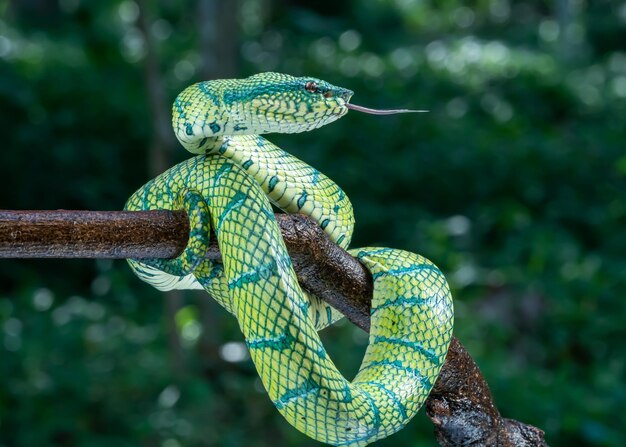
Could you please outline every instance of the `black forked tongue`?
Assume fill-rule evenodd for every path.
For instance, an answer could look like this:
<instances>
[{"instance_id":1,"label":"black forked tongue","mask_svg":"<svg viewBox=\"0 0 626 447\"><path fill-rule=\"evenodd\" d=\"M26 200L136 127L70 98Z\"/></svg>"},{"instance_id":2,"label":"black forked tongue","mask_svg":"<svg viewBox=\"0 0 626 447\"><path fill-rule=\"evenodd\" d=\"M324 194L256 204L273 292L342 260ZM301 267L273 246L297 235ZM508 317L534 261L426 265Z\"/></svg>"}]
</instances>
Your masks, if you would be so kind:
<instances>
[{"instance_id":1,"label":"black forked tongue","mask_svg":"<svg viewBox=\"0 0 626 447\"><path fill-rule=\"evenodd\" d=\"M427 110L422 110L400 109L374 109L361 106L349 103L344 104L348 109L357 111L369 114L380 115L388 115L404 113L424 113L429 111Z\"/></svg>"}]
</instances>

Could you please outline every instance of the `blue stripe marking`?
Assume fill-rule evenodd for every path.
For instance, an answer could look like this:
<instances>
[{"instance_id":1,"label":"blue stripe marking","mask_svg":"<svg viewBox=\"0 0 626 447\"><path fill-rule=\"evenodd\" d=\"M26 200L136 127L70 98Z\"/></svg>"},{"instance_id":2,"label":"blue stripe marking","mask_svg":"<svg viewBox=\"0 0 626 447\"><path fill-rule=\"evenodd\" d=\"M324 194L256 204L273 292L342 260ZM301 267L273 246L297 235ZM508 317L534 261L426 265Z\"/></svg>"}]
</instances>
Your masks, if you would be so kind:
<instances>
[{"instance_id":1,"label":"blue stripe marking","mask_svg":"<svg viewBox=\"0 0 626 447\"><path fill-rule=\"evenodd\" d=\"M246 340L246 344L250 350L257 349L265 349L267 348L275 350L282 350L290 347L295 343L295 339L290 333L285 333L275 337L271 337L261 338L250 340Z\"/></svg>"},{"instance_id":2,"label":"blue stripe marking","mask_svg":"<svg viewBox=\"0 0 626 447\"><path fill-rule=\"evenodd\" d=\"M214 92L207 88L208 82L209 81L204 81L206 82L202 82L198 83L198 86L201 91L208 97L213 101L216 106L219 106L219 99L217 95Z\"/></svg>"},{"instance_id":3,"label":"blue stripe marking","mask_svg":"<svg viewBox=\"0 0 626 447\"><path fill-rule=\"evenodd\" d=\"M209 124L209 126L211 130L214 134L218 133L221 129L221 127L215 122L213 122Z\"/></svg>"},{"instance_id":4,"label":"blue stripe marking","mask_svg":"<svg viewBox=\"0 0 626 447\"><path fill-rule=\"evenodd\" d=\"M383 303L375 307L372 307L370 313L372 315L377 311L385 308L403 305L418 305L427 304L433 299L437 297L437 294L432 296L426 297L416 296L407 298L403 297L395 299L391 298L388 299Z\"/></svg>"},{"instance_id":5,"label":"blue stripe marking","mask_svg":"<svg viewBox=\"0 0 626 447\"><path fill-rule=\"evenodd\" d=\"M435 352L430 349L425 348L418 342L413 342L396 338L385 337L381 336L374 337L373 343L385 343L402 346L411 349L418 351L425 356L432 362L437 365L439 365L439 359Z\"/></svg>"},{"instance_id":6,"label":"blue stripe marking","mask_svg":"<svg viewBox=\"0 0 626 447\"><path fill-rule=\"evenodd\" d=\"M375 381L363 382L376 387L383 391L394 403L398 409L403 419L407 418L406 408L397 395L393 391L388 389L382 384L378 382Z\"/></svg>"},{"instance_id":7,"label":"blue stripe marking","mask_svg":"<svg viewBox=\"0 0 626 447\"><path fill-rule=\"evenodd\" d=\"M374 411L374 425L368 434L368 438L373 436L378 431L381 422L379 409L375 401L371 395L366 390L360 389L365 395L369 401Z\"/></svg>"},{"instance_id":8,"label":"blue stripe marking","mask_svg":"<svg viewBox=\"0 0 626 447\"><path fill-rule=\"evenodd\" d=\"M242 166L244 169L248 169L254 163L253 160L250 159L246 161L242 164Z\"/></svg>"},{"instance_id":9,"label":"blue stripe marking","mask_svg":"<svg viewBox=\"0 0 626 447\"><path fill-rule=\"evenodd\" d=\"M416 266L406 267L378 272L372 274L373 279L375 280L380 277L385 276L399 276L403 274L416 272L423 271L433 271L441 275L441 271L436 267L432 265L421 264Z\"/></svg>"},{"instance_id":10,"label":"blue stripe marking","mask_svg":"<svg viewBox=\"0 0 626 447\"><path fill-rule=\"evenodd\" d=\"M368 365L360 370L359 373L370 368L378 366L391 367L408 373L412 375L428 390L432 389L432 385L429 379L421 373L418 369L406 367L398 360L394 361L388 361L384 360L382 361L378 361L372 362Z\"/></svg>"},{"instance_id":11,"label":"blue stripe marking","mask_svg":"<svg viewBox=\"0 0 626 447\"><path fill-rule=\"evenodd\" d=\"M179 98L177 97L174 102L174 105L177 110L179 114L182 119L186 119L186 116L184 112Z\"/></svg>"},{"instance_id":12,"label":"blue stripe marking","mask_svg":"<svg viewBox=\"0 0 626 447\"><path fill-rule=\"evenodd\" d=\"M273 402L277 409L281 409L290 403L320 390L320 386L312 380L308 379L301 385L296 388L287 390L283 395Z\"/></svg>"},{"instance_id":13,"label":"blue stripe marking","mask_svg":"<svg viewBox=\"0 0 626 447\"><path fill-rule=\"evenodd\" d=\"M155 181L151 180L145 185L143 192L142 204L141 208L145 210L147 209L151 209L151 205L148 198L151 193L154 186L154 182Z\"/></svg>"},{"instance_id":14,"label":"blue stripe marking","mask_svg":"<svg viewBox=\"0 0 626 447\"><path fill-rule=\"evenodd\" d=\"M361 388L360 390L364 395L369 402L372 409L374 418L373 425L365 434L357 438L352 438L342 442L335 444L337 446L352 445L361 441L367 440L371 438L377 434L380 428L381 423L380 412L373 397L365 390Z\"/></svg>"},{"instance_id":15,"label":"blue stripe marking","mask_svg":"<svg viewBox=\"0 0 626 447\"><path fill-rule=\"evenodd\" d=\"M165 182L164 185L167 192L168 197L175 197L179 196L179 198L181 194L179 191L179 193L175 195L172 191L170 182Z\"/></svg>"},{"instance_id":16,"label":"blue stripe marking","mask_svg":"<svg viewBox=\"0 0 626 447\"><path fill-rule=\"evenodd\" d=\"M215 182L221 180L222 176L223 176L232 170L232 166L231 164L224 162L218 169L214 177Z\"/></svg>"},{"instance_id":17,"label":"blue stripe marking","mask_svg":"<svg viewBox=\"0 0 626 447\"><path fill-rule=\"evenodd\" d=\"M300 197L297 201L297 206L299 211L302 207L303 207L306 202L308 196L308 192L305 190L304 189Z\"/></svg>"},{"instance_id":18,"label":"blue stripe marking","mask_svg":"<svg viewBox=\"0 0 626 447\"><path fill-rule=\"evenodd\" d=\"M287 256L276 256L276 262L278 266L284 269L287 269L293 266L290 256L286 255Z\"/></svg>"},{"instance_id":19,"label":"blue stripe marking","mask_svg":"<svg viewBox=\"0 0 626 447\"><path fill-rule=\"evenodd\" d=\"M312 169L312 173L311 182L313 185L317 185L320 179L320 173L317 169L313 168Z\"/></svg>"},{"instance_id":20,"label":"blue stripe marking","mask_svg":"<svg viewBox=\"0 0 626 447\"><path fill-rule=\"evenodd\" d=\"M268 193L271 193L274 189L279 180L277 176L275 175L269 179L268 186Z\"/></svg>"},{"instance_id":21,"label":"blue stripe marking","mask_svg":"<svg viewBox=\"0 0 626 447\"><path fill-rule=\"evenodd\" d=\"M272 260L269 264L261 265L251 271L245 272L238 276L232 279L228 283L228 289L231 290L237 287L243 286L244 284L255 283L263 279L267 279L272 276L277 274L277 264L275 260Z\"/></svg>"},{"instance_id":22,"label":"blue stripe marking","mask_svg":"<svg viewBox=\"0 0 626 447\"><path fill-rule=\"evenodd\" d=\"M218 225L215 229L216 234L219 233L224 220L228 214L229 214L235 209L241 206L244 202L247 197L244 193L238 191L233 197L226 207L225 207L223 212L218 221Z\"/></svg>"},{"instance_id":23,"label":"blue stripe marking","mask_svg":"<svg viewBox=\"0 0 626 447\"><path fill-rule=\"evenodd\" d=\"M225 104L230 105L236 101L241 101L242 99L242 94L236 91L229 90L225 92L223 96L223 100Z\"/></svg>"},{"instance_id":24,"label":"blue stripe marking","mask_svg":"<svg viewBox=\"0 0 626 447\"><path fill-rule=\"evenodd\" d=\"M361 259L368 256L372 256L392 251L395 249L387 248L381 248L375 250L367 251L363 250L359 251L357 256L360 260Z\"/></svg>"},{"instance_id":25,"label":"blue stripe marking","mask_svg":"<svg viewBox=\"0 0 626 447\"><path fill-rule=\"evenodd\" d=\"M210 261L212 265L212 268L210 273L208 277L204 278L208 280L210 280L209 281L218 277L224 272L223 264L219 263L216 261Z\"/></svg>"},{"instance_id":26,"label":"blue stripe marking","mask_svg":"<svg viewBox=\"0 0 626 447\"><path fill-rule=\"evenodd\" d=\"M201 276L196 278L200 284L204 287L209 287L211 284L211 282L221 276L223 272L223 264L219 263L216 261L208 261L212 264L211 270L208 276Z\"/></svg>"},{"instance_id":27,"label":"blue stripe marking","mask_svg":"<svg viewBox=\"0 0 626 447\"><path fill-rule=\"evenodd\" d=\"M200 156L196 157L194 157L189 160L193 162L193 167L191 167L187 166L187 173L186 178L184 184L188 186L191 182L190 180L193 173L197 172L199 163L201 158L203 161L207 158Z\"/></svg>"},{"instance_id":28,"label":"blue stripe marking","mask_svg":"<svg viewBox=\"0 0 626 447\"><path fill-rule=\"evenodd\" d=\"M271 209L269 211L267 208L263 208L262 211L263 215L264 213L266 217L273 221L275 220L275 218L274 214Z\"/></svg>"},{"instance_id":29,"label":"blue stripe marking","mask_svg":"<svg viewBox=\"0 0 626 447\"><path fill-rule=\"evenodd\" d=\"M307 301L303 301L300 303L296 303L297 307L302 311L305 317L308 317L309 313L310 303Z\"/></svg>"}]
</instances>

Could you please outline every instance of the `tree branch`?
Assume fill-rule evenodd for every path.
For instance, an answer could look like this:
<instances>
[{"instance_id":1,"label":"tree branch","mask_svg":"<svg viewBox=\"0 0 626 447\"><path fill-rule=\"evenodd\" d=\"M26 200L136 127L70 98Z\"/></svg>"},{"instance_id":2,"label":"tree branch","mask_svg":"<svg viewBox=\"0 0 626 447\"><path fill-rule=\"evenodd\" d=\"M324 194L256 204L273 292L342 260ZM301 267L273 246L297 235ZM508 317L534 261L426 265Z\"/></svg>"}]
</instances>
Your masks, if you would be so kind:
<instances>
[{"instance_id":1,"label":"tree branch","mask_svg":"<svg viewBox=\"0 0 626 447\"><path fill-rule=\"evenodd\" d=\"M175 257L186 246L189 228L185 212L162 211L126 212L62 211L0 211L0 258L120 258ZM487 384L474 361L458 340L453 338L444 366L426 404L426 413L434 424L436 437L441 446L546 446L543 430L513 420L502 418L495 405ZM305 216L277 214L277 219L301 285L344 313L351 322L369 332L369 310L372 294L372 278L368 271L354 258L333 243L315 223ZM221 258L214 237L206 256L215 259Z\"/></svg>"}]
</instances>

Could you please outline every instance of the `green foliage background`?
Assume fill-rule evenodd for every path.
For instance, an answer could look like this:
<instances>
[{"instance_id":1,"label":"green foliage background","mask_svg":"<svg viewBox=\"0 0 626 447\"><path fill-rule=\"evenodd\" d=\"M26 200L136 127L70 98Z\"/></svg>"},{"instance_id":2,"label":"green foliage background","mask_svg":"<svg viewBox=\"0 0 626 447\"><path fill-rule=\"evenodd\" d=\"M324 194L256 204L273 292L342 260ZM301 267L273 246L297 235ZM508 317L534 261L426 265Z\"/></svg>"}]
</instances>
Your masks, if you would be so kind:
<instances>
[{"instance_id":1,"label":"green foliage background","mask_svg":"<svg viewBox=\"0 0 626 447\"><path fill-rule=\"evenodd\" d=\"M368 106L428 108L430 114L378 118L352 113L335 124L312 133L270 138L334 178L354 201L357 223L354 245L385 245L419 252L437 263L450 279L456 301L456 334L481 366L503 415L541 427L552 446L624 446L626 392L625 321L626 251L626 4L622 2L573 0L557 2L490 0L468 2L401 0L299 1L244 0L237 2L237 52L231 56L240 76L271 70L319 77L354 90L354 102ZM249 361L241 358L242 339L232 318L200 294L186 294L174 317L164 310L164 296L133 277L125 262L1 260L0 271L0 446L220 446L317 445L287 425L269 402ZM131 0L100 2L61 0L57 2L1 0L0 5L0 179L0 209L121 209L128 195L150 178L148 150L154 140L146 79L146 36L138 27L138 5ZM155 45L168 103L185 86L200 79L199 25L195 2L149 2L149 37ZM358 367L366 336L346 323L325 332L324 338L339 366L350 375ZM378 445L436 446L431 426L422 412L405 430ZM169 320L180 337L181 358L171 343ZM171 164L188 156L178 147L167 153Z\"/></svg>"}]
</instances>

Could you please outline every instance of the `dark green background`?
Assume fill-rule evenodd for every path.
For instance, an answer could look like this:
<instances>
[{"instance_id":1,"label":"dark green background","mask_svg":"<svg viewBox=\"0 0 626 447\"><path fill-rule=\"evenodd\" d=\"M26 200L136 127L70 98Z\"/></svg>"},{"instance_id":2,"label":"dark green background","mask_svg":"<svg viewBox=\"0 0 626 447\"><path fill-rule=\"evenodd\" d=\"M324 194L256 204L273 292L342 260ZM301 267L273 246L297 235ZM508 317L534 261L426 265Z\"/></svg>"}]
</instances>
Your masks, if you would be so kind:
<instances>
[{"instance_id":1,"label":"dark green background","mask_svg":"<svg viewBox=\"0 0 626 447\"><path fill-rule=\"evenodd\" d=\"M449 278L456 302L456 333L481 366L503 415L541 427L551 446L624 446L626 388L625 329L626 243L626 6L623 2L570 0L552 2L495 0L474 1L374 0L285 2L265 0L177 2L1 0L0 21L0 209L121 209L127 197L158 170L188 156L172 139L165 114L177 92L192 82L215 76L244 76L268 70L315 76L356 91L353 102L369 106L427 108L428 114L378 118L354 113L316 132L269 138L331 176L353 200L357 222L354 245L385 245L419 252L437 263ZM284 422L270 403L249 360L232 362L243 341L234 320L200 293L164 295L135 279L124 261L58 260L54 261L1 260L0 271L0 446L240 446L317 445ZM326 331L323 338L346 374L355 372L367 337L347 323ZM422 412L405 430L378 445L436 446L430 424Z\"/></svg>"}]
</instances>

